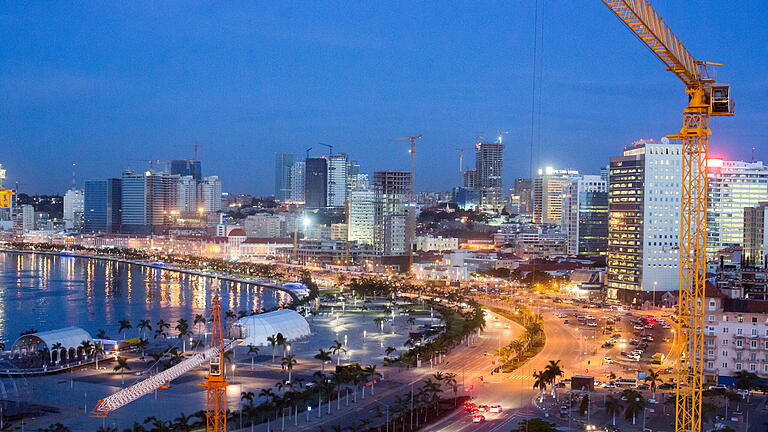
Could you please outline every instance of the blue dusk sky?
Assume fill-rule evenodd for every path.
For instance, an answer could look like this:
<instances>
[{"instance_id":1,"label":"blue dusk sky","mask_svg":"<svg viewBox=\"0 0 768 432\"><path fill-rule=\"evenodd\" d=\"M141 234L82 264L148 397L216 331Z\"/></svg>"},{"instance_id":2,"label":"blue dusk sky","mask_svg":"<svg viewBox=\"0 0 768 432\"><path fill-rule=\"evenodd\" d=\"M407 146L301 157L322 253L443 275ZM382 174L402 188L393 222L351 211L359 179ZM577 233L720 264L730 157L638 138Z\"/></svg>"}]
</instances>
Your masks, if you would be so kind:
<instances>
[{"instance_id":1,"label":"blue dusk sky","mask_svg":"<svg viewBox=\"0 0 768 432\"><path fill-rule=\"evenodd\" d=\"M226 192L272 194L275 151L327 153L317 142L329 143L362 163L363 171L408 169L406 146L390 138L422 133L417 154L419 190L448 190L459 181L457 148L471 149L475 136L506 131L505 185L545 164L595 173L626 145L639 138L656 138L679 130L685 98L682 85L599 0L545 0L542 21L540 137L531 156L533 49L535 0L500 1L407 1L97 2L2 1L0 15L0 162L8 169L9 183L19 182L22 193L63 192L71 183L71 163L76 162L80 187L85 179L120 175L122 168L145 169L144 159L192 158L192 145L199 142L204 174L221 176ZM691 0L655 0L654 5L696 58L723 63L717 79L732 84L738 116L712 120L711 150L713 155L749 160L753 146L759 159L768 159L768 2L756 0L731 1ZM465 167L475 162L470 151L465 153Z\"/></svg>"}]
</instances>

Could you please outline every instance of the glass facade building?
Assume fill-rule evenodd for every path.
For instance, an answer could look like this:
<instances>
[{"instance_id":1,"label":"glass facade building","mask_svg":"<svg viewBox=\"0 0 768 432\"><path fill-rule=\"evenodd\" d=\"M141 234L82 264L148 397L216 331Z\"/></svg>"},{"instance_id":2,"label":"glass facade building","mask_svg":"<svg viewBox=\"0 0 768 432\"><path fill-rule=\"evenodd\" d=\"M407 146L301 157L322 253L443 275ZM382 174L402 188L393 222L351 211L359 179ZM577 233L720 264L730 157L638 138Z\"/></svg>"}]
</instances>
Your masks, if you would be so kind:
<instances>
[{"instance_id":1,"label":"glass facade building","mask_svg":"<svg viewBox=\"0 0 768 432\"><path fill-rule=\"evenodd\" d=\"M121 179L114 179L103 179L89 180L85 182L84 203L84 231L94 233L98 232L105 233L117 233L121 232L121 218L122 200Z\"/></svg>"}]
</instances>

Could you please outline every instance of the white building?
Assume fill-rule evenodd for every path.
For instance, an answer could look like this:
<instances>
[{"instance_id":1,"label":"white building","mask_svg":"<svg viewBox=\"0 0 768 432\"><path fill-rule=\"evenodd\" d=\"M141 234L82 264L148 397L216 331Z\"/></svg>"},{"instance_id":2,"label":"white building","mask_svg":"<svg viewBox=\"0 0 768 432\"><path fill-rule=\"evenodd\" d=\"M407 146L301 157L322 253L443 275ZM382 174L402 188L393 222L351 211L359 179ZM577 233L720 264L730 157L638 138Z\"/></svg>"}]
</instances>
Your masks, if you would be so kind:
<instances>
[{"instance_id":1,"label":"white building","mask_svg":"<svg viewBox=\"0 0 768 432\"><path fill-rule=\"evenodd\" d=\"M328 156L328 160L327 167L328 171L327 180L327 207L343 207L347 199L347 174L348 160L346 154L342 153Z\"/></svg>"},{"instance_id":2,"label":"white building","mask_svg":"<svg viewBox=\"0 0 768 432\"><path fill-rule=\"evenodd\" d=\"M533 222L539 224L546 224L559 225L562 221L562 197L565 187L571 179L578 177L579 172L574 170L559 170L552 167L548 167L538 170L538 174L533 183L532 199L533 213Z\"/></svg>"},{"instance_id":3,"label":"white building","mask_svg":"<svg viewBox=\"0 0 768 432\"><path fill-rule=\"evenodd\" d=\"M707 221L707 251L710 256L716 252L729 246L740 245L744 242L744 208L753 207L764 201L768 201L768 167L761 162L728 161L711 158L708 162L708 198Z\"/></svg>"},{"instance_id":4,"label":"white building","mask_svg":"<svg viewBox=\"0 0 768 432\"><path fill-rule=\"evenodd\" d=\"M428 252L429 251L441 251L458 249L458 238L449 238L429 236L419 236L415 238L416 250Z\"/></svg>"},{"instance_id":5,"label":"white building","mask_svg":"<svg viewBox=\"0 0 768 432\"><path fill-rule=\"evenodd\" d=\"M198 213L198 200L199 190L197 180L192 176L181 176L178 180L177 209L176 209L181 215L190 214Z\"/></svg>"},{"instance_id":6,"label":"white building","mask_svg":"<svg viewBox=\"0 0 768 432\"><path fill-rule=\"evenodd\" d=\"M283 218L280 216L267 213L259 213L247 216L242 222L243 229L248 237L265 238L274 238L283 237L285 234L282 229L283 223Z\"/></svg>"},{"instance_id":7,"label":"white building","mask_svg":"<svg viewBox=\"0 0 768 432\"><path fill-rule=\"evenodd\" d=\"M304 203L305 199L305 175L306 163L303 161L295 161L291 168L291 191L290 200L295 203Z\"/></svg>"},{"instance_id":8,"label":"white building","mask_svg":"<svg viewBox=\"0 0 768 432\"><path fill-rule=\"evenodd\" d=\"M375 193L372 189L366 188L358 188L350 191L349 202L349 220L348 237L349 241L356 241L361 244L367 244L372 245L374 241L375 197Z\"/></svg>"},{"instance_id":9,"label":"white building","mask_svg":"<svg viewBox=\"0 0 768 432\"><path fill-rule=\"evenodd\" d=\"M69 230L78 229L82 227L84 210L84 191L81 189L70 189L65 194L63 200L63 213L64 229Z\"/></svg>"},{"instance_id":10,"label":"white building","mask_svg":"<svg viewBox=\"0 0 768 432\"><path fill-rule=\"evenodd\" d=\"M35 210L33 206L29 204L22 204L21 207L21 213L22 231L27 232L32 231L36 229L36 214Z\"/></svg>"},{"instance_id":11,"label":"white building","mask_svg":"<svg viewBox=\"0 0 768 432\"><path fill-rule=\"evenodd\" d=\"M348 233L348 228L347 224L341 223L331 224L330 229L331 227L331 240L338 240L347 241Z\"/></svg>"},{"instance_id":12,"label":"white building","mask_svg":"<svg viewBox=\"0 0 768 432\"><path fill-rule=\"evenodd\" d=\"M200 205L205 213L211 213L220 211L222 208L222 187L221 180L216 176L203 177L200 185L201 191L200 196L202 201Z\"/></svg>"},{"instance_id":13,"label":"white building","mask_svg":"<svg viewBox=\"0 0 768 432\"><path fill-rule=\"evenodd\" d=\"M653 291L671 291L679 289L679 251L680 199L682 168L682 146L664 138L660 144L651 140L640 140L625 149L623 156L611 158L610 175L609 209L610 213L607 280L608 296L632 303L650 300Z\"/></svg>"}]
</instances>

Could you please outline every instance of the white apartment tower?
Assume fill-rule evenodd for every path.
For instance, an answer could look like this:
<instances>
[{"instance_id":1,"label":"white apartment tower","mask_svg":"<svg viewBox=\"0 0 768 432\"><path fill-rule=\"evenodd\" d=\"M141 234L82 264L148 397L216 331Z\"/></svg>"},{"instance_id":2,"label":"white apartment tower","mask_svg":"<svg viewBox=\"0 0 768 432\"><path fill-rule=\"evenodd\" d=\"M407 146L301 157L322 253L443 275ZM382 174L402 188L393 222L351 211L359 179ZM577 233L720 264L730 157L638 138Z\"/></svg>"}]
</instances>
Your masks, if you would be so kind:
<instances>
[{"instance_id":1,"label":"white apartment tower","mask_svg":"<svg viewBox=\"0 0 768 432\"><path fill-rule=\"evenodd\" d=\"M200 204L204 213L214 213L220 211L222 208L222 187L221 180L216 176L203 177L200 185L201 191L200 196L202 201Z\"/></svg>"},{"instance_id":2,"label":"white apartment tower","mask_svg":"<svg viewBox=\"0 0 768 432\"><path fill-rule=\"evenodd\" d=\"M375 191L366 185L361 185L350 191L349 196L349 212L348 235L348 241L356 241L362 244L374 245L375 209Z\"/></svg>"},{"instance_id":3,"label":"white apartment tower","mask_svg":"<svg viewBox=\"0 0 768 432\"><path fill-rule=\"evenodd\" d=\"M611 158L610 167L609 206L609 235L607 280L608 296L630 303L639 303L656 297L656 303L660 300L660 292L679 290L679 249L680 199L682 168L681 156L682 146L663 138L661 144L651 140L640 140L625 149L623 156Z\"/></svg>"},{"instance_id":4,"label":"white apartment tower","mask_svg":"<svg viewBox=\"0 0 768 432\"><path fill-rule=\"evenodd\" d=\"M291 189L290 200L294 203L304 203L305 199L305 173L306 165L305 161L295 161L291 168Z\"/></svg>"},{"instance_id":5,"label":"white apartment tower","mask_svg":"<svg viewBox=\"0 0 768 432\"><path fill-rule=\"evenodd\" d=\"M182 176L178 179L177 210L180 214L185 215L194 214L198 212L198 195L199 193L197 180L192 176Z\"/></svg>"},{"instance_id":6,"label":"white apartment tower","mask_svg":"<svg viewBox=\"0 0 768 432\"><path fill-rule=\"evenodd\" d=\"M559 225L562 221L562 198L565 186L573 179L578 177L579 172L574 170L559 170L552 167L548 167L538 170L538 174L533 183L532 193L533 219L533 223Z\"/></svg>"},{"instance_id":7,"label":"white apartment tower","mask_svg":"<svg viewBox=\"0 0 768 432\"><path fill-rule=\"evenodd\" d=\"M81 189L70 189L65 194L63 200L63 213L64 229L69 230L79 229L82 227L84 210L84 191Z\"/></svg>"},{"instance_id":8,"label":"white apartment tower","mask_svg":"<svg viewBox=\"0 0 768 432\"><path fill-rule=\"evenodd\" d=\"M346 154L341 153L328 156L327 171L328 169L327 180L327 207L343 207L347 199L347 179L348 159Z\"/></svg>"}]
</instances>

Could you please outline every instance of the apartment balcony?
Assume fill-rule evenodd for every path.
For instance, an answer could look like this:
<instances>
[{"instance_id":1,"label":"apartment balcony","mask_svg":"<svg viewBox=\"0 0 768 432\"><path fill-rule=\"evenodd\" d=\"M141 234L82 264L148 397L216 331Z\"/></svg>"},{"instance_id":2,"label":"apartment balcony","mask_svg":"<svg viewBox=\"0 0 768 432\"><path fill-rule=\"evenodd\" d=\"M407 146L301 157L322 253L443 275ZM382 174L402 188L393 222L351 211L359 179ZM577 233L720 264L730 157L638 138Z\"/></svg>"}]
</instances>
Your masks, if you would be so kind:
<instances>
[{"instance_id":1,"label":"apartment balcony","mask_svg":"<svg viewBox=\"0 0 768 432\"><path fill-rule=\"evenodd\" d=\"M745 335L741 334L742 335L737 334L732 336L737 339L744 339L745 337Z\"/></svg>"},{"instance_id":2,"label":"apartment balcony","mask_svg":"<svg viewBox=\"0 0 768 432\"><path fill-rule=\"evenodd\" d=\"M739 346L735 344L734 345L734 349L738 350L742 350L745 348L742 344L742 346Z\"/></svg>"}]
</instances>

